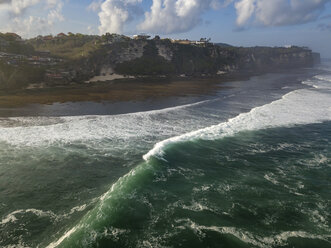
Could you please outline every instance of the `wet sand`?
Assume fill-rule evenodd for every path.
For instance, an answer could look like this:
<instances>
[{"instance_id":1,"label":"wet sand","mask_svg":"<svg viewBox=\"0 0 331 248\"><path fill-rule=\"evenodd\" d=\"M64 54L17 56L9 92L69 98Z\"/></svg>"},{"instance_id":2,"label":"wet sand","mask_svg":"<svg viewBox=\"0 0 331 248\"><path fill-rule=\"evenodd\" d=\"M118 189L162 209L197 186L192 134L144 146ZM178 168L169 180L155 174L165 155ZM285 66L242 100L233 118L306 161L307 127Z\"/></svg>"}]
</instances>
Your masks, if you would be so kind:
<instances>
[{"instance_id":1,"label":"wet sand","mask_svg":"<svg viewBox=\"0 0 331 248\"><path fill-rule=\"evenodd\" d=\"M138 111L151 110L154 106L164 107L168 107L170 102L177 104L186 104L192 101L203 100L205 96L210 96L217 93L223 87L221 83L225 80L215 79L186 79L170 81L170 80L159 78L160 79L124 80L120 80L109 82L101 82L90 84L79 84L53 88L38 89L34 89L12 92L0 92L0 116L4 117L15 116L30 116L43 115L50 116L73 115L102 114L117 114ZM162 103L167 101L167 105Z\"/></svg>"},{"instance_id":2,"label":"wet sand","mask_svg":"<svg viewBox=\"0 0 331 248\"><path fill-rule=\"evenodd\" d=\"M102 83L96 83L92 85L85 85L85 84L62 87L39 89L34 89L7 93L2 91L0 94L0 108L13 108L22 107L31 104L47 104L71 102L75 102L90 101L94 102L107 101L111 102L126 101L139 101L151 98L156 98L174 96L212 94L213 92L221 87L220 82L216 80L184 80L182 81L175 81L169 82L165 81L155 82L141 82L137 81Z\"/></svg>"}]
</instances>

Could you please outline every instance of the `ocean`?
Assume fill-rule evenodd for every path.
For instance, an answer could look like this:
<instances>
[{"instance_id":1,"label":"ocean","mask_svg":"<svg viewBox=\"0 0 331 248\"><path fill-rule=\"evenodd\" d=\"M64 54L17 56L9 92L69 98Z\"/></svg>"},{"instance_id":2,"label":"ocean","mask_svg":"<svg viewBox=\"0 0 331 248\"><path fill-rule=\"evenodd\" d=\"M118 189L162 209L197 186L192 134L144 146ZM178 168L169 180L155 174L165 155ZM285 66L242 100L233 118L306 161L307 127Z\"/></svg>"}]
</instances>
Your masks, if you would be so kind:
<instances>
[{"instance_id":1,"label":"ocean","mask_svg":"<svg viewBox=\"0 0 331 248\"><path fill-rule=\"evenodd\" d=\"M0 247L12 248L23 247L195 247L311 247L321 248L331 247L331 64L326 62L317 68L256 76L247 81L222 83L223 88L211 95L195 96L141 103L128 103L137 106L131 113L126 107L121 114L117 105L108 104L105 113L82 115L69 114L60 116L51 114L4 117L0 118Z\"/></svg>"}]
</instances>

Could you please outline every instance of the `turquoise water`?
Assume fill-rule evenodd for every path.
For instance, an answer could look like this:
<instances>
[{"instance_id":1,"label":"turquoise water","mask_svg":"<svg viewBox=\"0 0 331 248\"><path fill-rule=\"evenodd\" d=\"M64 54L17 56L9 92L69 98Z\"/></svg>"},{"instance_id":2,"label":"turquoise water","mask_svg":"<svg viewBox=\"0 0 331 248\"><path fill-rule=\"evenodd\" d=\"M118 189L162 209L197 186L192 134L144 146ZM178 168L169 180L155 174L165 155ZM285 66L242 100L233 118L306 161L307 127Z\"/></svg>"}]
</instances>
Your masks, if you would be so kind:
<instances>
[{"instance_id":1,"label":"turquoise water","mask_svg":"<svg viewBox=\"0 0 331 248\"><path fill-rule=\"evenodd\" d=\"M213 95L177 106L157 110L124 114L95 116L31 117L19 117L1 118L0 127L0 247L331 247L331 142L331 73L328 64L318 69L286 74L271 74L253 78L249 81L226 83L227 88Z\"/></svg>"}]
</instances>

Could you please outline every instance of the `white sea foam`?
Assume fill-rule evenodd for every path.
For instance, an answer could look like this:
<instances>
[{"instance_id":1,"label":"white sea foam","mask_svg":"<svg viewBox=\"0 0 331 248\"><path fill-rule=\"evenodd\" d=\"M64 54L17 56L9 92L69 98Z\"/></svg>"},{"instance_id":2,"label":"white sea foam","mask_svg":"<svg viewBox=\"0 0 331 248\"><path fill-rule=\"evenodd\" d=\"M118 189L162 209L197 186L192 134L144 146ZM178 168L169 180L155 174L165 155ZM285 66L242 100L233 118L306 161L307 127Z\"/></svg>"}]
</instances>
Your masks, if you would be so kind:
<instances>
[{"instance_id":1,"label":"white sea foam","mask_svg":"<svg viewBox=\"0 0 331 248\"><path fill-rule=\"evenodd\" d=\"M163 157L165 147L174 143L181 142L190 141L198 139L211 140L218 139L226 136L230 136L242 131L249 131L276 127L285 126L289 126L316 123L331 120L331 98L330 94L311 89L303 89L290 92L278 100L260 107L256 107L247 113L243 113L234 118L230 119L226 122L171 138L162 141L156 144L153 149L143 156L146 161L153 156L161 158Z\"/></svg>"},{"instance_id":2,"label":"white sea foam","mask_svg":"<svg viewBox=\"0 0 331 248\"><path fill-rule=\"evenodd\" d=\"M12 222L16 222L17 220L17 218L16 218L14 213L12 213L6 216L6 217L1 220L0 225L2 225Z\"/></svg>"},{"instance_id":3,"label":"white sea foam","mask_svg":"<svg viewBox=\"0 0 331 248\"><path fill-rule=\"evenodd\" d=\"M323 75L319 75L315 76L315 78L322 81L326 81L331 83L331 75L327 74Z\"/></svg>"},{"instance_id":4,"label":"white sea foam","mask_svg":"<svg viewBox=\"0 0 331 248\"><path fill-rule=\"evenodd\" d=\"M325 155L321 153L317 153L315 154L311 154L314 156L310 158L300 159L297 161L301 164L303 164L311 168L319 169L321 167L319 166L329 165L331 160L331 159L325 156Z\"/></svg>"},{"instance_id":5,"label":"white sea foam","mask_svg":"<svg viewBox=\"0 0 331 248\"><path fill-rule=\"evenodd\" d=\"M20 214L22 215L23 214L30 213L35 215L39 217L49 217L53 219L57 219L58 216L51 211L45 211L37 209L22 209L14 211L13 212L9 214L1 220L0 225L4 225L10 223L16 222L18 220L16 216Z\"/></svg>"},{"instance_id":6,"label":"white sea foam","mask_svg":"<svg viewBox=\"0 0 331 248\"><path fill-rule=\"evenodd\" d=\"M209 207L202 203L192 200L191 204L189 205L184 204L182 201L179 201L173 204L174 207L179 207L183 209L192 211L197 212L207 211L214 212L215 210L210 207Z\"/></svg>"},{"instance_id":7,"label":"white sea foam","mask_svg":"<svg viewBox=\"0 0 331 248\"><path fill-rule=\"evenodd\" d=\"M271 237L264 237L258 236L246 231L244 231L234 227L230 227L208 226L200 225L196 223L189 219L181 219L176 221L179 223L183 223L183 226L176 227L180 229L188 228L192 229L198 236L204 237L206 231L211 231L216 232L222 234L230 234L234 236L244 242L258 247L268 247L281 246L285 245L289 238L303 238L325 240L323 241L329 242L328 240L331 236L331 235L316 235L312 234L302 231L292 231L284 232L276 234Z\"/></svg>"},{"instance_id":8,"label":"white sea foam","mask_svg":"<svg viewBox=\"0 0 331 248\"><path fill-rule=\"evenodd\" d=\"M4 246L3 248L32 248L21 243L19 243L17 244Z\"/></svg>"},{"instance_id":9,"label":"white sea foam","mask_svg":"<svg viewBox=\"0 0 331 248\"><path fill-rule=\"evenodd\" d=\"M289 126L299 124L315 123L327 120L331 120L331 99L329 94L312 89L303 89L294 91L286 95L281 99L266 105L252 109L250 112L241 114L223 123L171 138L167 139L156 144L154 148L144 156L145 161L153 156L162 157L165 147L176 142L182 142L197 139L216 139L235 134L241 131L252 130L282 126ZM125 132L126 137L135 137L137 134L150 135L151 132L150 127L155 127L155 120L151 120L155 114L159 114L172 112L176 112L189 106L183 107L176 107L171 109L117 116L103 117L79 117L79 119L71 117L66 119L72 120L78 128L77 121L87 129L75 131L70 121L56 125L46 127L48 128L53 127L62 132L68 130L65 134L71 137L66 137L62 134L54 140L65 140L90 139L94 136L97 138L104 137L124 137L120 127L130 125L134 121L135 125L132 129ZM123 182L136 175L139 170L146 169L146 163L135 168L112 185L111 189L100 198L100 205L97 209L101 209L107 200L111 198L113 192L117 189L123 186ZM47 247L56 247L78 230L85 228L82 224L76 226L67 232L58 240ZM237 236L247 238L252 240L252 242L257 242L254 237L247 237L250 235L234 229L227 230L223 228L224 233L233 231ZM192 205L191 208L203 210L205 206ZM160 127L160 133L164 127L161 123L157 123ZM73 131L78 137L71 136ZM165 124L171 126L171 122ZM162 122L167 122L167 120L162 120ZM92 129L97 127L99 130Z\"/></svg>"},{"instance_id":10,"label":"white sea foam","mask_svg":"<svg viewBox=\"0 0 331 248\"><path fill-rule=\"evenodd\" d=\"M18 216L21 215L28 214L26 213L32 214L39 217L47 217L55 221L57 221L63 218L66 218L75 213L78 212L84 211L87 206L86 204L82 204L84 205L73 207L68 213L60 214L58 215L51 211L45 211L37 209L22 209L16 210L10 213L0 221L0 225L5 225L9 223L14 223L18 220Z\"/></svg>"},{"instance_id":11,"label":"white sea foam","mask_svg":"<svg viewBox=\"0 0 331 248\"><path fill-rule=\"evenodd\" d=\"M268 174L265 174L264 177L265 179L275 185L278 185L279 183L275 178L274 174L272 173Z\"/></svg>"},{"instance_id":12,"label":"white sea foam","mask_svg":"<svg viewBox=\"0 0 331 248\"><path fill-rule=\"evenodd\" d=\"M47 248L54 248L56 247L60 244L67 238L73 234L77 229L79 229L80 226L76 226L74 227L68 231L59 239L57 241L53 242L46 247Z\"/></svg>"},{"instance_id":13,"label":"white sea foam","mask_svg":"<svg viewBox=\"0 0 331 248\"><path fill-rule=\"evenodd\" d=\"M329 75L318 75L314 77L314 80L309 80L303 81L303 84L311 86L317 89L331 89L331 76Z\"/></svg>"},{"instance_id":14,"label":"white sea foam","mask_svg":"<svg viewBox=\"0 0 331 248\"><path fill-rule=\"evenodd\" d=\"M177 124L172 119L166 120L163 118L156 118L160 115L164 115L171 116L171 114L177 114L177 118L173 119L178 119L178 114L184 113L189 108L207 103L214 100L208 100L195 103L157 110L109 116L82 116L54 118L42 117L31 117L7 118L0 121L0 141L13 145L35 146L53 144L57 142L70 143L77 141L98 140L105 138L122 142L138 137L142 138L157 134L160 136L170 136L174 134L174 128L170 123ZM186 126L195 126L196 119L187 117L187 125L179 127L183 120L177 120L178 131L184 131ZM9 122L14 124L12 125L5 124ZM1 128L1 122L5 123Z\"/></svg>"}]
</instances>

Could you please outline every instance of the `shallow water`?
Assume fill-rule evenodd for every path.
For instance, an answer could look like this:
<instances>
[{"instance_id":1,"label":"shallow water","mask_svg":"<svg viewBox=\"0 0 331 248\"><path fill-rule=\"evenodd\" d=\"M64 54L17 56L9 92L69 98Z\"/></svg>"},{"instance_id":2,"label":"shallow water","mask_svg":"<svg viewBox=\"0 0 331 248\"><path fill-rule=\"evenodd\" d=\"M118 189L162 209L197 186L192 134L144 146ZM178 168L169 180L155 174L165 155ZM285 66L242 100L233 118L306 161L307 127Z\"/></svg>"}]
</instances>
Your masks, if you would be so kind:
<instances>
[{"instance_id":1,"label":"shallow water","mask_svg":"<svg viewBox=\"0 0 331 248\"><path fill-rule=\"evenodd\" d=\"M321 70L330 67L324 65L319 72L310 70L286 74L270 74L253 78L249 81L227 83L225 88L213 96L182 100L180 105L174 107L172 99L163 109L123 114L55 117L46 116L1 118L0 127L0 246L5 247L330 247L331 243L331 182L331 143L331 89L330 72Z\"/></svg>"}]
</instances>

